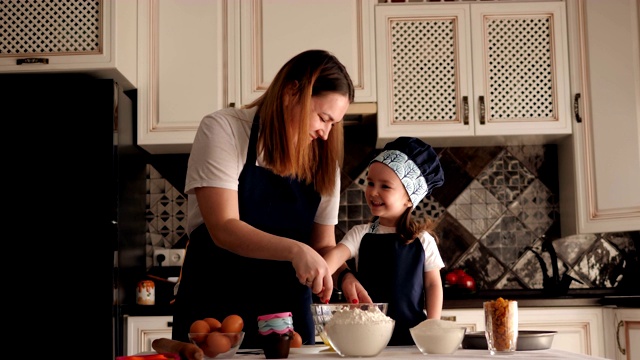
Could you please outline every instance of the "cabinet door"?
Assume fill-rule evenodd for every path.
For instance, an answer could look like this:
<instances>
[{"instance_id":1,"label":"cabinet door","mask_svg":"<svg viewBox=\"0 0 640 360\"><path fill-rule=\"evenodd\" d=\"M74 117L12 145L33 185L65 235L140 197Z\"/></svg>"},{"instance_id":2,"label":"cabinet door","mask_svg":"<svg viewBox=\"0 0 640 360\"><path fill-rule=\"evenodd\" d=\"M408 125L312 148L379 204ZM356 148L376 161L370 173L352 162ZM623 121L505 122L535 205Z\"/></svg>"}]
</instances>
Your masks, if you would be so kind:
<instances>
[{"instance_id":1,"label":"cabinet door","mask_svg":"<svg viewBox=\"0 0 640 360\"><path fill-rule=\"evenodd\" d=\"M445 320L454 321L463 326L467 327L467 332L480 331L485 331L485 324L484 313L482 309L443 309L442 312L441 318Z\"/></svg>"},{"instance_id":2,"label":"cabinet door","mask_svg":"<svg viewBox=\"0 0 640 360\"><path fill-rule=\"evenodd\" d=\"M204 115L225 107L231 101L227 93L229 71L227 59L228 55L227 30L227 1L139 0L138 5L138 66L139 70L138 93L138 121L137 144L152 154L161 153L189 153L197 128Z\"/></svg>"},{"instance_id":3,"label":"cabinet door","mask_svg":"<svg viewBox=\"0 0 640 360\"><path fill-rule=\"evenodd\" d=\"M241 37L240 41L241 87L241 101L238 105L246 104L254 100L264 92L277 72L292 56L309 49L324 49L333 53L346 67L354 83L356 102L376 102L374 44L373 31L374 27L373 16L374 0L247 0L240 2L239 24Z\"/></svg>"},{"instance_id":4,"label":"cabinet door","mask_svg":"<svg viewBox=\"0 0 640 360\"><path fill-rule=\"evenodd\" d=\"M571 133L570 110L568 106L568 65L565 11L564 2L517 3L441 5L443 4L381 4L376 7L376 29L378 96L378 148L397 136L409 135L422 137L435 146L462 146L499 144L510 141L520 143L543 143L552 141Z\"/></svg>"},{"instance_id":5,"label":"cabinet door","mask_svg":"<svg viewBox=\"0 0 640 360\"><path fill-rule=\"evenodd\" d=\"M562 231L563 235L640 230L640 188L637 183L640 178L640 38L638 0L623 0L608 2L596 0L569 0L567 4L570 25L572 97L576 99L576 111L573 136L559 148L560 160L560 182Z\"/></svg>"},{"instance_id":6,"label":"cabinet door","mask_svg":"<svg viewBox=\"0 0 640 360\"><path fill-rule=\"evenodd\" d=\"M0 73L23 73L72 72L88 73L101 78L113 78L126 90L132 90L136 85L136 1L95 0L85 1L52 0L44 2L12 1L0 4L0 15L3 25L0 35Z\"/></svg>"},{"instance_id":7,"label":"cabinet door","mask_svg":"<svg viewBox=\"0 0 640 360\"><path fill-rule=\"evenodd\" d=\"M439 137L474 136L474 109L468 101L473 101L471 74L470 14L468 5L381 4L375 7L378 99L378 148L399 136L413 136L428 137L430 142Z\"/></svg>"},{"instance_id":8,"label":"cabinet door","mask_svg":"<svg viewBox=\"0 0 640 360\"><path fill-rule=\"evenodd\" d=\"M561 350L588 355L595 356L604 357L604 338L603 312L602 308L596 307L591 308L519 308L519 330L545 330L556 331L551 348Z\"/></svg>"},{"instance_id":9,"label":"cabinet door","mask_svg":"<svg viewBox=\"0 0 640 360\"><path fill-rule=\"evenodd\" d=\"M622 308L606 308L604 311L605 333L606 357L610 359L623 360L631 360L640 358L640 309Z\"/></svg>"},{"instance_id":10,"label":"cabinet door","mask_svg":"<svg viewBox=\"0 0 640 360\"><path fill-rule=\"evenodd\" d=\"M476 135L571 134L570 109L568 105L569 82L566 15L564 2L556 2L493 4L471 4L471 19L473 52L474 104L477 110Z\"/></svg>"},{"instance_id":11,"label":"cabinet door","mask_svg":"<svg viewBox=\"0 0 640 360\"><path fill-rule=\"evenodd\" d=\"M155 339L162 338L171 338L172 334L172 316L125 316L125 323L126 329L125 337L126 345L125 343L126 355L134 355L142 352L153 351L152 343Z\"/></svg>"}]
</instances>

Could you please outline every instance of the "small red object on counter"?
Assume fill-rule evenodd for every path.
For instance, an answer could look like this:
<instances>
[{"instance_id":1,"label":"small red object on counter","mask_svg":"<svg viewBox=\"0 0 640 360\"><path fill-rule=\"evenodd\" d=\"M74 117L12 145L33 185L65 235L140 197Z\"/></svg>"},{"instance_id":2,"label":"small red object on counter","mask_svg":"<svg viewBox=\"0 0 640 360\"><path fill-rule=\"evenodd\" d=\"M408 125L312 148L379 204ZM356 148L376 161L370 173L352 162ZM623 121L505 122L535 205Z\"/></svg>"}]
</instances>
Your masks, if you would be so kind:
<instances>
[{"instance_id":1,"label":"small red object on counter","mask_svg":"<svg viewBox=\"0 0 640 360\"><path fill-rule=\"evenodd\" d=\"M179 354L175 353L160 353L156 354L147 354L124 356L119 356L114 360L181 360Z\"/></svg>"}]
</instances>

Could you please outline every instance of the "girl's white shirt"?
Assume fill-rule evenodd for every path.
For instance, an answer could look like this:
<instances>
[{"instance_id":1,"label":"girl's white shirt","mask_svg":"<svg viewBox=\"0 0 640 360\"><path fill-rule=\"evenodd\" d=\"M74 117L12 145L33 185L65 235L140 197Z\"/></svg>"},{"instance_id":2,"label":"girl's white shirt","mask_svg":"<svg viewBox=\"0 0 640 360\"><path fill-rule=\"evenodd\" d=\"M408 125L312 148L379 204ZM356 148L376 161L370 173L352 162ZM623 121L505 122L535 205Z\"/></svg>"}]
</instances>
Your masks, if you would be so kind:
<instances>
[{"instance_id":1,"label":"girl's white shirt","mask_svg":"<svg viewBox=\"0 0 640 360\"><path fill-rule=\"evenodd\" d=\"M185 191L188 195L188 220L187 233L189 234L196 228L204 222L200 212L194 188L203 187L217 187L238 191L239 176L245 164L253 118L257 110L256 108L247 109L225 108L205 116L202 121L197 131L189 158L186 176ZM331 195L322 197L315 219L316 223L327 225L334 225L338 223L338 215L340 195L340 172L339 169L336 173L336 185ZM264 167L263 157L261 153L257 158L256 165Z\"/></svg>"},{"instance_id":2,"label":"girl's white shirt","mask_svg":"<svg viewBox=\"0 0 640 360\"><path fill-rule=\"evenodd\" d=\"M426 231L419 235L419 239L422 244L425 254L424 271L438 270L444 267L444 263L439 252L437 245L434 238ZM366 224L355 225L348 231L339 243L344 245L350 250L351 258L355 258L357 268L359 261L359 247L364 235L369 232L371 223ZM396 233L396 228L380 225L375 233L379 234Z\"/></svg>"}]
</instances>

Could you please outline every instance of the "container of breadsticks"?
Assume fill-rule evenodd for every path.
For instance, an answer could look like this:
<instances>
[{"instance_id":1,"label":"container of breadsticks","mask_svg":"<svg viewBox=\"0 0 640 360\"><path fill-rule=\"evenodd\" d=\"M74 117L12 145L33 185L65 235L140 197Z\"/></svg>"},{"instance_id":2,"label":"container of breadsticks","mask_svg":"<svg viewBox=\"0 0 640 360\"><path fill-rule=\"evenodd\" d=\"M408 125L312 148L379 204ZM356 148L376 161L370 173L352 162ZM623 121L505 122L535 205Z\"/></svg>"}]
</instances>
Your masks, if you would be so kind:
<instances>
[{"instance_id":1,"label":"container of breadsticks","mask_svg":"<svg viewBox=\"0 0 640 360\"><path fill-rule=\"evenodd\" d=\"M485 334L487 341L489 351L492 355L501 354L508 354L516 351L516 347L518 334L518 305L517 301L507 300L500 297L497 300L487 301L483 303L485 319Z\"/></svg>"}]
</instances>

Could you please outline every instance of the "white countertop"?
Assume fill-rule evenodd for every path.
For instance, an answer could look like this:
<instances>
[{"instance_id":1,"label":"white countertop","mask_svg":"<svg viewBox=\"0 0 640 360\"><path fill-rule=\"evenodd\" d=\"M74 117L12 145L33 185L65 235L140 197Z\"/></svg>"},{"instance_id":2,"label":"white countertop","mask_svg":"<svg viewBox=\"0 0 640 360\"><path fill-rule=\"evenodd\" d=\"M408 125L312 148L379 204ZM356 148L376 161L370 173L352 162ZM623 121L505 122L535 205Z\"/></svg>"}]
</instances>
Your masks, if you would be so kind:
<instances>
[{"instance_id":1,"label":"white countertop","mask_svg":"<svg viewBox=\"0 0 640 360\"><path fill-rule=\"evenodd\" d=\"M430 360L453 359L503 359L503 355L491 355L488 350L482 350L460 349L453 354L447 355L441 355L435 354L423 355L416 346L395 346L387 348L374 359L390 359L395 360L418 359ZM504 360L521 359L550 360L591 360L600 359L607 360L604 358L585 355L559 350L550 349L546 350L524 351L518 351L512 354L505 355ZM330 360L343 359L338 354L332 351L323 351L316 354L290 354L288 359L325 359ZM234 359L264 359L264 355L248 354L235 354Z\"/></svg>"}]
</instances>

